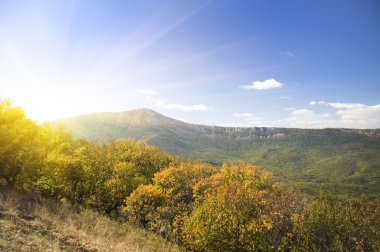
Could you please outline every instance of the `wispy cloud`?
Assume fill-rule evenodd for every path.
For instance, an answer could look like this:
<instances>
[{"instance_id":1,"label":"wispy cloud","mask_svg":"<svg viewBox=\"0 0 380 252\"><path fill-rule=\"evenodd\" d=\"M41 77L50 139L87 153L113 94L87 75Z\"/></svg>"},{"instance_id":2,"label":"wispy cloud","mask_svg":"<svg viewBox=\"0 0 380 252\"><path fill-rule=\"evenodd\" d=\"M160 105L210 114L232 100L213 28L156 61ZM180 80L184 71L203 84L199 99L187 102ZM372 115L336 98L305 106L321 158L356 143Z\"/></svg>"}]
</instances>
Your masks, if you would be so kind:
<instances>
[{"instance_id":1,"label":"wispy cloud","mask_svg":"<svg viewBox=\"0 0 380 252\"><path fill-rule=\"evenodd\" d=\"M151 89L143 89L139 91L142 92L140 93L147 95L153 95L157 93L153 90Z\"/></svg>"},{"instance_id":2,"label":"wispy cloud","mask_svg":"<svg viewBox=\"0 0 380 252\"><path fill-rule=\"evenodd\" d=\"M289 51L285 51L284 54L290 57L295 57L294 53L293 53Z\"/></svg>"},{"instance_id":3,"label":"wispy cloud","mask_svg":"<svg viewBox=\"0 0 380 252\"><path fill-rule=\"evenodd\" d=\"M325 105L332 108L337 109L350 109L363 108L368 106L360 103L348 103L334 102L318 101L312 101L308 104L315 106L313 105Z\"/></svg>"},{"instance_id":4,"label":"wispy cloud","mask_svg":"<svg viewBox=\"0 0 380 252\"><path fill-rule=\"evenodd\" d=\"M327 103L327 105L335 109L355 109L369 107L365 105L364 104L354 103L342 103L338 102L336 103Z\"/></svg>"},{"instance_id":5,"label":"wispy cloud","mask_svg":"<svg viewBox=\"0 0 380 252\"><path fill-rule=\"evenodd\" d=\"M253 127L270 126L268 123L264 122L262 118L259 117L252 113L236 113L232 114L233 117L239 121L237 121L229 123L223 123L219 124L219 126L230 127Z\"/></svg>"},{"instance_id":6,"label":"wispy cloud","mask_svg":"<svg viewBox=\"0 0 380 252\"><path fill-rule=\"evenodd\" d=\"M259 125L263 125L264 123L262 119L262 118L259 117L252 113L236 113L232 115L236 118L241 119L242 119L244 123L250 125L248 126Z\"/></svg>"},{"instance_id":7,"label":"wispy cloud","mask_svg":"<svg viewBox=\"0 0 380 252\"><path fill-rule=\"evenodd\" d=\"M173 103L165 103L161 101L159 101L155 104L158 106L164 109L174 109L184 111L204 111L208 109L208 108L206 105L202 104L188 105Z\"/></svg>"},{"instance_id":8,"label":"wispy cloud","mask_svg":"<svg viewBox=\"0 0 380 252\"><path fill-rule=\"evenodd\" d=\"M233 116L237 118L250 118L254 117L254 114L252 113L234 113Z\"/></svg>"},{"instance_id":9,"label":"wispy cloud","mask_svg":"<svg viewBox=\"0 0 380 252\"><path fill-rule=\"evenodd\" d=\"M280 99L291 100L292 98L288 96L279 96Z\"/></svg>"},{"instance_id":10,"label":"wispy cloud","mask_svg":"<svg viewBox=\"0 0 380 252\"><path fill-rule=\"evenodd\" d=\"M166 5L155 13L133 30L123 39L97 61L89 75L98 78L108 76L129 63L131 63L132 58L143 52L156 43L165 36L169 34L195 16L212 3L212 1L204 1L196 7L170 15L167 13L173 13L170 5Z\"/></svg>"},{"instance_id":11,"label":"wispy cloud","mask_svg":"<svg viewBox=\"0 0 380 252\"><path fill-rule=\"evenodd\" d=\"M260 90L264 90L280 88L284 85L273 78L262 81L255 81L251 84L247 85L241 85L240 88L248 90L253 90L251 89Z\"/></svg>"}]
</instances>

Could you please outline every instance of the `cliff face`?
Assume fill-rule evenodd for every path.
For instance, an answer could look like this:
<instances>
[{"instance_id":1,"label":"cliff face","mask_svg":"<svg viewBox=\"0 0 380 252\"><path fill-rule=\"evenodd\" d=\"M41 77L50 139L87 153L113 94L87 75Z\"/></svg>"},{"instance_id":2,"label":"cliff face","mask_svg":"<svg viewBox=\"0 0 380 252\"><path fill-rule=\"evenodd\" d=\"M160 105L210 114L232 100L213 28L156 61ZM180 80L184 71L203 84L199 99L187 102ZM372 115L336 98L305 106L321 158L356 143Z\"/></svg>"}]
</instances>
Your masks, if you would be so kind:
<instances>
[{"instance_id":1,"label":"cliff face","mask_svg":"<svg viewBox=\"0 0 380 252\"><path fill-rule=\"evenodd\" d=\"M289 135L289 130L287 129L278 128L258 127L245 128L233 127L213 127L211 131L212 131L211 135L215 136L219 136L228 137L236 139L248 139L269 138L275 138L284 137Z\"/></svg>"}]
</instances>

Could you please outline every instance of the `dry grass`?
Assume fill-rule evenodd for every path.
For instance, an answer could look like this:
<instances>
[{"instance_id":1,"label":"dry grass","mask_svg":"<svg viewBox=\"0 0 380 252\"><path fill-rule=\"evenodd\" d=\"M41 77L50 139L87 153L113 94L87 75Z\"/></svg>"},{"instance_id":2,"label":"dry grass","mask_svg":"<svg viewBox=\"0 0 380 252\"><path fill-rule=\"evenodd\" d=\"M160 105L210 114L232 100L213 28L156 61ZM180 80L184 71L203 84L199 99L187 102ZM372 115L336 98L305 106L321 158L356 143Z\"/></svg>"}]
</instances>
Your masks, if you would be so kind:
<instances>
[{"instance_id":1,"label":"dry grass","mask_svg":"<svg viewBox=\"0 0 380 252\"><path fill-rule=\"evenodd\" d=\"M67 203L51 201L9 190L3 188L0 192L0 251L133 251L137 252L154 251L180 251L178 247L147 231L133 227L127 224L120 224L96 213L89 210L75 211L71 205Z\"/></svg>"}]
</instances>

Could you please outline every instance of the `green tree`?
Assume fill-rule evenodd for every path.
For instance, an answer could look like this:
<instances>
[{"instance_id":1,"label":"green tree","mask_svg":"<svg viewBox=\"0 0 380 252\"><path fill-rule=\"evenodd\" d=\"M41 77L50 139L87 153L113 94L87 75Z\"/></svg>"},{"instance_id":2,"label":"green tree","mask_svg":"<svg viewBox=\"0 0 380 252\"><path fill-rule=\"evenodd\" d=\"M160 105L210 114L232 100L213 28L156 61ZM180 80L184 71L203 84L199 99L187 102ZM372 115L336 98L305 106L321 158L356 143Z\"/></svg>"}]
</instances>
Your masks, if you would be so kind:
<instances>
[{"instance_id":1,"label":"green tree","mask_svg":"<svg viewBox=\"0 0 380 252\"><path fill-rule=\"evenodd\" d=\"M318 199L312 203L310 207L300 218L295 220L295 232L296 240L293 251L379 251L380 247L380 208L378 204L374 202L369 202L363 198L350 198L345 201L339 200L334 192L325 192L320 195Z\"/></svg>"}]
</instances>

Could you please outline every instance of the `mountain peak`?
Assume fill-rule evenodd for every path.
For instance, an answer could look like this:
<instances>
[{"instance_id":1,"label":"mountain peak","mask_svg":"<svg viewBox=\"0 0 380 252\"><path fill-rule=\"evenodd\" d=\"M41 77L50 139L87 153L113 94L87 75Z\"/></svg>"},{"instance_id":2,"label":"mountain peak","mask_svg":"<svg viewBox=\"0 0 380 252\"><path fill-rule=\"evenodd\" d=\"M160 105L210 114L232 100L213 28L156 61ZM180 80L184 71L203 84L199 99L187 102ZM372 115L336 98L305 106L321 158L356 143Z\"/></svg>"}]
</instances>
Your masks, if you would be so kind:
<instances>
[{"instance_id":1,"label":"mountain peak","mask_svg":"<svg viewBox=\"0 0 380 252\"><path fill-rule=\"evenodd\" d=\"M170 118L155 111L151 109L147 108L138 108L140 109L136 109L124 112L122 114L124 120L122 121L128 121L129 123L136 124L146 123L155 125L160 124L172 123L176 121L178 121L177 120Z\"/></svg>"},{"instance_id":2,"label":"mountain peak","mask_svg":"<svg viewBox=\"0 0 380 252\"><path fill-rule=\"evenodd\" d=\"M159 114L159 113L149 108L145 108L145 107L143 108L139 108L126 111L124 112L127 113L148 113Z\"/></svg>"}]
</instances>

